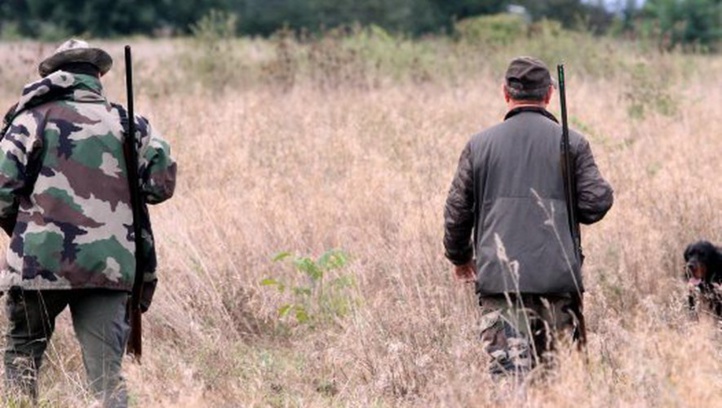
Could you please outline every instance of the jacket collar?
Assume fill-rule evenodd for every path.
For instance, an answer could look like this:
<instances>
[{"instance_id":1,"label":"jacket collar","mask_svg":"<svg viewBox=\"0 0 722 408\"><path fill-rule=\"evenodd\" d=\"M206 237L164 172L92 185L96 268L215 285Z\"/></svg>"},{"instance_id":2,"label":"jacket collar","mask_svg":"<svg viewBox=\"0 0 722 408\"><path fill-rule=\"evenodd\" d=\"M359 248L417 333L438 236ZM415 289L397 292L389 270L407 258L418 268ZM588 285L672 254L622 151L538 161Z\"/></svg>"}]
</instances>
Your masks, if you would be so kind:
<instances>
[{"instance_id":1,"label":"jacket collar","mask_svg":"<svg viewBox=\"0 0 722 408\"><path fill-rule=\"evenodd\" d=\"M48 102L61 100L83 102L105 102L102 86L99 79L92 76L81 74L74 74L63 71L57 71L49 75L24 87L22 94L17 104L5 115L4 120L8 125L14 117L24 110L38 106Z\"/></svg>"},{"instance_id":2,"label":"jacket collar","mask_svg":"<svg viewBox=\"0 0 722 408\"><path fill-rule=\"evenodd\" d=\"M541 115L557 123L559 123L555 116L542 107L532 106L523 106L512 109L505 114L504 120L507 120L521 113L526 112L533 112Z\"/></svg>"}]
</instances>

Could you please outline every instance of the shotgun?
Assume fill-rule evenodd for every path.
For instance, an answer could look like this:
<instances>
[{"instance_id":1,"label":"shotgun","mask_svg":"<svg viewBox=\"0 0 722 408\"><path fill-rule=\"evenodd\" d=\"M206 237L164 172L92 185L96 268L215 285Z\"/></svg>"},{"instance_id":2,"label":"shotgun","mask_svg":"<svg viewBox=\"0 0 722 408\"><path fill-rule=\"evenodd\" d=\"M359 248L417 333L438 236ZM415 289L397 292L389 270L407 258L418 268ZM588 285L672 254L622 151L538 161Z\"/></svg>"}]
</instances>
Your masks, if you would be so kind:
<instances>
[{"instance_id":1,"label":"shotgun","mask_svg":"<svg viewBox=\"0 0 722 408\"><path fill-rule=\"evenodd\" d=\"M126 351L139 362L142 354L142 311L140 305L144 275L143 261L141 251L143 247L141 220L142 203L139 189L138 160L137 146L135 142L135 122L133 98L132 67L131 46L125 45L125 54L126 85L127 93L127 112L128 116L126 134L123 145L127 169L133 219L133 226L135 250L135 275L127 312L129 317L130 333Z\"/></svg>"},{"instance_id":2,"label":"shotgun","mask_svg":"<svg viewBox=\"0 0 722 408\"><path fill-rule=\"evenodd\" d=\"M571 156L570 148L565 89L565 77L563 64L559 64L557 67L561 114L562 129L561 146L561 166L565 192L565 199L567 210L569 226L573 244L574 252L574 256L580 268L583 261L583 257L581 245L581 237L579 225L577 218L576 178ZM578 324L575 333L575 337L580 350L586 346L587 338L585 319L583 313L583 294L580 289L571 293L573 304L574 312L578 320Z\"/></svg>"}]
</instances>

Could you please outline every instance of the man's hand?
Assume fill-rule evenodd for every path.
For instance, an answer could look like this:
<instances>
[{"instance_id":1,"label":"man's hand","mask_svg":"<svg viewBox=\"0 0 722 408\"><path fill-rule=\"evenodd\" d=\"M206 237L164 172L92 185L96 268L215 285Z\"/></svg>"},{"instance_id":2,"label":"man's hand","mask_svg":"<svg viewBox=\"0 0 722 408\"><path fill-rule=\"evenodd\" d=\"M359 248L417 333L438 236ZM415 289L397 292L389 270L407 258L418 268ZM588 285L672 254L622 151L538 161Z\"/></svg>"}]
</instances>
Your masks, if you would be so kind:
<instances>
[{"instance_id":1,"label":"man's hand","mask_svg":"<svg viewBox=\"0 0 722 408\"><path fill-rule=\"evenodd\" d=\"M454 272L456 279L466 283L470 282L474 282L476 279L476 263L473 259L467 263L462 265L458 265L454 267Z\"/></svg>"},{"instance_id":2,"label":"man's hand","mask_svg":"<svg viewBox=\"0 0 722 408\"><path fill-rule=\"evenodd\" d=\"M140 302L139 303L142 314L143 313L147 312L151 305L158 280L156 279L150 281L144 282L141 288Z\"/></svg>"}]
</instances>

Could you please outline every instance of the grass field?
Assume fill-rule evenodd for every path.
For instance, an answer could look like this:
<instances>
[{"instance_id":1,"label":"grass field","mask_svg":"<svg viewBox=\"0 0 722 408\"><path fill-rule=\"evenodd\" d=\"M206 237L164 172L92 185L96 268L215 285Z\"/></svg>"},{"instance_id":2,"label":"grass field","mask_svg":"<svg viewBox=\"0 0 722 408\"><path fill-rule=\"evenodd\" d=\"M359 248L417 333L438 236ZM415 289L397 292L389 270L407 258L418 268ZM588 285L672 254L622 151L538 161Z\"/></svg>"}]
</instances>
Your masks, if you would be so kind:
<instances>
[{"instance_id":1,"label":"grass field","mask_svg":"<svg viewBox=\"0 0 722 408\"><path fill-rule=\"evenodd\" d=\"M152 210L160 258L160 284L153 307L145 316L143 364L124 364L134 407L444 407L512 405L534 407L713 407L722 398L722 361L719 331L712 321L689 322L683 307L682 252L687 243L702 238L722 243L719 182L722 125L721 58L658 52L651 48L586 37L549 37L545 34L500 45L458 43L445 40L393 40L356 36L305 43L288 40L218 40L214 49L190 40L131 40L136 57L136 106L171 143L179 168L176 197ZM560 368L548 378L519 389L493 383L487 376L477 328L478 311L472 288L454 281L442 247L442 208L461 148L472 134L501 120L506 110L499 86L506 60L522 54L541 55L550 66L565 60L570 124L587 135L601 171L615 189L615 205L604 220L583 230L589 347L586 359L574 352L562 353ZM83 390L82 360L66 314L62 315L40 381L45 406L76 407L91 402ZM34 79L37 61L54 47L32 43L0 43L0 107L13 104L23 83ZM311 260L336 247L349 256L344 266L326 268L314 287L292 258L309 256ZM104 80L110 98L124 102L122 42L104 42L117 64ZM267 277L310 292L282 292L260 283ZM272 259L283 250L293 254L281 262ZM306 311L309 321L297 322L296 310ZM277 312L286 305L290 313L281 319ZM549 110L559 113L557 99Z\"/></svg>"}]
</instances>

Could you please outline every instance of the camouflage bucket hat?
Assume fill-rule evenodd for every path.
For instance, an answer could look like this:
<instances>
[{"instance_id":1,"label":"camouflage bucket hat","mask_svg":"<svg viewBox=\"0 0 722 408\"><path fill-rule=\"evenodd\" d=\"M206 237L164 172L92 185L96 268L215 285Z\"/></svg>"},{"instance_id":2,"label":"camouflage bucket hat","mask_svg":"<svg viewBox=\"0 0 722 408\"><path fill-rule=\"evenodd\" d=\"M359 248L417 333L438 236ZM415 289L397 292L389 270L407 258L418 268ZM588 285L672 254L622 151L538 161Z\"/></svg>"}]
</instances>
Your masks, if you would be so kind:
<instances>
[{"instance_id":1,"label":"camouflage bucket hat","mask_svg":"<svg viewBox=\"0 0 722 408\"><path fill-rule=\"evenodd\" d=\"M71 39L59 46L52 55L43 60L38 67L38 71L41 77L45 77L55 71L64 64L82 62L93 64L99 69L101 76L109 71L112 65L113 61L110 55L104 50L97 48L91 48L86 41Z\"/></svg>"}]
</instances>

